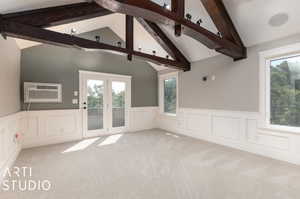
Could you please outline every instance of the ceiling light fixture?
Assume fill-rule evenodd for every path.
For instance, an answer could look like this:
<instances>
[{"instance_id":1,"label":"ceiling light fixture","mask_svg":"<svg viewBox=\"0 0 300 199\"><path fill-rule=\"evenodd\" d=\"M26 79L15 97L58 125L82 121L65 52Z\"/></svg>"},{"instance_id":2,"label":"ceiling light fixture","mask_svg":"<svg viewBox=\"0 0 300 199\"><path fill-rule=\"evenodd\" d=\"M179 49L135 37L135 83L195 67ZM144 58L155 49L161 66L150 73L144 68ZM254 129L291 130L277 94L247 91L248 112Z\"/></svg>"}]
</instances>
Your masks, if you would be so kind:
<instances>
[{"instance_id":1,"label":"ceiling light fixture","mask_svg":"<svg viewBox=\"0 0 300 199\"><path fill-rule=\"evenodd\" d=\"M100 42L100 37L101 36L97 35L96 34L95 39L97 42Z\"/></svg>"},{"instance_id":2,"label":"ceiling light fixture","mask_svg":"<svg viewBox=\"0 0 300 199\"><path fill-rule=\"evenodd\" d=\"M201 25L203 23L202 19L199 19L196 23L199 25Z\"/></svg>"},{"instance_id":3,"label":"ceiling light fixture","mask_svg":"<svg viewBox=\"0 0 300 199\"><path fill-rule=\"evenodd\" d=\"M188 13L187 15L186 13L186 18L191 21L192 19L192 15Z\"/></svg>"}]
</instances>

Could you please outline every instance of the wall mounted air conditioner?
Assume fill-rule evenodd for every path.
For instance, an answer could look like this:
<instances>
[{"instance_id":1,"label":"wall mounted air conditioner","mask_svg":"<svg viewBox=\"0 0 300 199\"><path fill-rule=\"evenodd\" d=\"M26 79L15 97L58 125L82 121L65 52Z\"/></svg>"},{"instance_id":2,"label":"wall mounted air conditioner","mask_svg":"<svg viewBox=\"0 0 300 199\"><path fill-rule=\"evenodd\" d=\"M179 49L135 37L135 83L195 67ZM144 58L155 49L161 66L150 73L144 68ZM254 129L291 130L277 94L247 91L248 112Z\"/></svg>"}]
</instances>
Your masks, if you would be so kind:
<instances>
[{"instance_id":1,"label":"wall mounted air conditioner","mask_svg":"<svg viewBox=\"0 0 300 199\"><path fill-rule=\"evenodd\" d=\"M24 82L24 102L27 103L61 103L62 101L62 84L44 83Z\"/></svg>"}]
</instances>

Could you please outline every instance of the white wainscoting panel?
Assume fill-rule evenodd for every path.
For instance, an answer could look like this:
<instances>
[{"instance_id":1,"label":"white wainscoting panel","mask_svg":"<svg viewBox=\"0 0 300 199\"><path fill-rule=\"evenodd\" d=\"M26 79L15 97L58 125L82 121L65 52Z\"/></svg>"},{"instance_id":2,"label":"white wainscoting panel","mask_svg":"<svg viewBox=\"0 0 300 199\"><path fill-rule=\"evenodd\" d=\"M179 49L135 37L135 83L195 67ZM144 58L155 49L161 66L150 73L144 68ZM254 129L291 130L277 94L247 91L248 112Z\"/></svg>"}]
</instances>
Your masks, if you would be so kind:
<instances>
[{"instance_id":1,"label":"white wainscoting panel","mask_svg":"<svg viewBox=\"0 0 300 199\"><path fill-rule=\"evenodd\" d=\"M24 117L23 118L25 126L24 129L22 147L27 148L46 145L60 143L82 139L82 115L81 110L75 109L70 110L50 110L34 111L24 112ZM137 131L149 129L156 128L158 127L156 122L157 114L158 107L141 107L137 108L131 108L130 113L130 127L129 132Z\"/></svg>"},{"instance_id":2,"label":"white wainscoting panel","mask_svg":"<svg viewBox=\"0 0 300 199\"><path fill-rule=\"evenodd\" d=\"M12 114L8 116L2 117L0 119L0 184L3 179L6 169L11 167L16 159L20 151L21 147L20 141L18 140L22 138L20 136L17 140L16 135L16 134L20 134L22 131L22 113L18 113Z\"/></svg>"},{"instance_id":3,"label":"white wainscoting panel","mask_svg":"<svg viewBox=\"0 0 300 199\"><path fill-rule=\"evenodd\" d=\"M241 128L240 130L241 122L239 118L230 117L222 116L215 116L213 117L212 118L212 123L213 129L212 134L218 137L233 140L238 140L240 137Z\"/></svg>"},{"instance_id":4,"label":"white wainscoting panel","mask_svg":"<svg viewBox=\"0 0 300 199\"><path fill-rule=\"evenodd\" d=\"M77 109L73 110L56 110L38 111L34 111L24 112L24 117L25 129L23 135L22 147L25 148L40 146L51 144L61 143L76 140L82 139L82 128L81 111Z\"/></svg>"},{"instance_id":5,"label":"white wainscoting panel","mask_svg":"<svg viewBox=\"0 0 300 199\"><path fill-rule=\"evenodd\" d=\"M131 132L150 129L156 128L158 127L157 122L158 107L132 107L130 111L130 121L129 119L130 125L130 130Z\"/></svg>"},{"instance_id":6,"label":"white wainscoting panel","mask_svg":"<svg viewBox=\"0 0 300 199\"><path fill-rule=\"evenodd\" d=\"M262 122L262 118L259 113L230 111L212 110L205 110L182 108L178 112L178 116L170 116L162 114L158 114L158 127L162 129L176 133L181 134L215 143L243 150L272 158L290 162L296 164L300 164L300 132L298 133L280 132L268 129L263 129L259 127Z\"/></svg>"}]
</instances>

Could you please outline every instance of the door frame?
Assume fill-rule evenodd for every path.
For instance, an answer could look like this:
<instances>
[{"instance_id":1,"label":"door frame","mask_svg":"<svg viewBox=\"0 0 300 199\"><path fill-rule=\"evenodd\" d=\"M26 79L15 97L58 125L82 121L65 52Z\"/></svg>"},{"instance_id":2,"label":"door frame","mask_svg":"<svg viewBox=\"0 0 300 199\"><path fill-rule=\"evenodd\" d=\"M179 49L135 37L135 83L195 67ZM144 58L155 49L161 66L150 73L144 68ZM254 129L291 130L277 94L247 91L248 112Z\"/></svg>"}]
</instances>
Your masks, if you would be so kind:
<instances>
[{"instance_id":1,"label":"door frame","mask_svg":"<svg viewBox=\"0 0 300 199\"><path fill-rule=\"evenodd\" d=\"M130 126L130 122L131 100L131 82L132 76L107 73L97 72L91 71L79 70L79 108L81 113L82 123L82 136L86 138L87 137L91 137L105 135L109 135L128 131ZM84 89L83 87L85 78L83 76L88 75L95 76L95 79L105 79L105 83L104 83L107 87L104 92L106 94L107 98L104 106L107 112L107 118L103 118L104 120L104 128L106 127L102 133L93 135L92 136L87 134L87 129L85 129L84 121L83 98L83 93L82 93ZM121 127L113 128L111 122L112 124L112 111L111 106L112 100L111 102L112 97L110 92L111 90L111 81L122 81L126 82L125 103L125 127Z\"/></svg>"}]
</instances>

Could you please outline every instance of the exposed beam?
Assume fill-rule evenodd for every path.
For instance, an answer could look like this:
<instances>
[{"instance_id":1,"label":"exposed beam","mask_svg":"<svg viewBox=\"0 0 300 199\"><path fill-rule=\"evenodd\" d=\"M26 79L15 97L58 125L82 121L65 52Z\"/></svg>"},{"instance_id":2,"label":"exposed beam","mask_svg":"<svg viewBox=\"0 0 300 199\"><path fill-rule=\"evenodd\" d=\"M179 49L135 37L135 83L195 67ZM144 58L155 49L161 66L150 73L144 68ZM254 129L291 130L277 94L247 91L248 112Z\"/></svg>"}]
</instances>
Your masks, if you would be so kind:
<instances>
[{"instance_id":1,"label":"exposed beam","mask_svg":"<svg viewBox=\"0 0 300 199\"><path fill-rule=\"evenodd\" d=\"M40 28L17 23L6 20L0 19L0 32L12 37L29 40L58 46L72 48L95 49L113 51L122 52L120 53L128 54L130 53L127 49L98 42L73 36L66 34L56 32ZM138 52L133 51L132 54L157 64L162 64L168 67L174 68L182 70L188 70L187 66L180 62L171 60L156 56L149 55L144 53Z\"/></svg>"},{"instance_id":2,"label":"exposed beam","mask_svg":"<svg viewBox=\"0 0 300 199\"><path fill-rule=\"evenodd\" d=\"M240 46L244 46L244 45L233 23L229 14L228 13L222 0L201 0L202 3L219 31L222 35L222 37L223 37L235 43Z\"/></svg>"},{"instance_id":3,"label":"exposed beam","mask_svg":"<svg viewBox=\"0 0 300 199\"><path fill-rule=\"evenodd\" d=\"M229 40L221 37L194 23L184 18L180 17L175 13L166 9L155 3L149 0L95 0L99 5L114 12L117 12L131 15L137 17L141 17L155 23L160 23L168 25L173 27L177 24L182 24L182 33L187 35L197 40L209 48L217 50L217 51L229 56L236 60L246 57L246 51L245 47L237 45L236 43Z\"/></svg>"},{"instance_id":4,"label":"exposed beam","mask_svg":"<svg viewBox=\"0 0 300 199\"><path fill-rule=\"evenodd\" d=\"M149 21L142 18L136 18L137 20L145 29L160 45L173 59L178 60L185 64L190 66L190 62L188 60L182 53L168 37L158 25L154 23Z\"/></svg>"},{"instance_id":5,"label":"exposed beam","mask_svg":"<svg viewBox=\"0 0 300 199\"><path fill-rule=\"evenodd\" d=\"M26 11L7 14L3 15L4 19L12 21L19 23L33 26L38 27L47 27L64 24L96 17L104 16L112 13L112 12L99 6L99 5L93 2L94 3L79 3L61 6L52 7L33 10Z\"/></svg>"},{"instance_id":6,"label":"exposed beam","mask_svg":"<svg viewBox=\"0 0 300 199\"><path fill-rule=\"evenodd\" d=\"M184 18L185 12L185 0L172 0L171 3L171 8L172 12L176 13L178 16L179 17ZM175 32L176 37L177 36L181 36L181 31L182 27L181 24L177 23L174 28Z\"/></svg>"},{"instance_id":7,"label":"exposed beam","mask_svg":"<svg viewBox=\"0 0 300 199\"><path fill-rule=\"evenodd\" d=\"M133 54L133 56L138 57L143 59L141 60L147 61L161 65L165 65L163 66L168 67L185 71L190 71L190 66L186 66L185 64L174 60L166 59L165 58L152 55L143 53L138 51L134 51ZM161 63L165 63L166 64L161 64ZM169 64L174 63L171 65Z\"/></svg>"},{"instance_id":8,"label":"exposed beam","mask_svg":"<svg viewBox=\"0 0 300 199\"><path fill-rule=\"evenodd\" d=\"M130 53L128 55L128 60L132 61L132 53L134 50L134 21L132 16L126 15L126 48Z\"/></svg>"}]
</instances>

